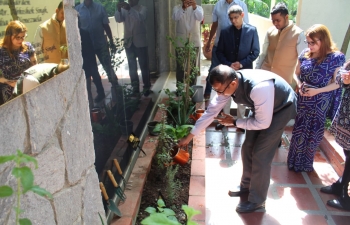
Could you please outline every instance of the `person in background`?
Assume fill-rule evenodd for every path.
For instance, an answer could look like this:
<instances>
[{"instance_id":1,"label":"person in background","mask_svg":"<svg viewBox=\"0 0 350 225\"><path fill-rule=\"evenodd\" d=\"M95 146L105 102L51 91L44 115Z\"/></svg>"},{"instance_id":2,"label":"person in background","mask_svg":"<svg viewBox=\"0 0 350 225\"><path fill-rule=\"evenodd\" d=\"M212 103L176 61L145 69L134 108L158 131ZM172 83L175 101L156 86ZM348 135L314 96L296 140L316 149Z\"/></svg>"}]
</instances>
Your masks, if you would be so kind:
<instances>
[{"instance_id":1,"label":"person in background","mask_svg":"<svg viewBox=\"0 0 350 225\"><path fill-rule=\"evenodd\" d=\"M189 42L193 43L196 50L196 54L197 56L195 60L195 65L198 65L199 57L200 57L199 52L199 48L201 44L200 24L204 17L203 11L202 7L197 5L195 0L182 0L182 4L174 7L173 10L172 18L176 23L176 35L177 41L176 58L178 58L184 43L186 43L189 37ZM183 83L184 81L184 70L183 66L177 60L176 69L176 81ZM197 84L196 83L197 74L191 79L190 86Z\"/></svg>"},{"instance_id":2,"label":"person in background","mask_svg":"<svg viewBox=\"0 0 350 225\"><path fill-rule=\"evenodd\" d=\"M95 84L98 96L103 96L105 95L104 88L102 84L102 82L101 77L99 73L92 41L88 32L88 31L80 29L80 25L79 18L78 19L78 25L80 33L81 41L81 46L83 62L83 69L85 73L86 80L86 84L90 109L92 109L94 105L93 100L91 88L91 77L93 80L94 84Z\"/></svg>"},{"instance_id":3,"label":"person in background","mask_svg":"<svg viewBox=\"0 0 350 225\"><path fill-rule=\"evenodd\" d=\"M323 137L326 118L328 117L332 120L335 114L336 109L339 105L341 90L338 84L334 82L336 77L336 70L344 64L345 60L344 54L338 51L327 27L321 24L315 24L306 31L306 42L309 47L302 52L299 58L295 73L295 78L299 89L297 111L287 161L289 169L298 172L309 172L313 171L313 162L316 151Z\"/></svg>"},{"instance_id":4,"label":"person in background","mask_svg":"<svg viewBox=\"0 0 350 225\"><path fill-rule=\"evenodd\" d=\"M25 25L17 20L9 22L5 30L5 34L4 38L0 40L0 105L12 99L12 93L15 85L17 81L20 77L22 72L32 66L38 63L37 61L34 47L28 42L23 41L27 35L27 29Z\"/></svg>"},{"instance_id":5,"label":"person in background","mask_svg":"<svg viewBox=\"0 0 350 225\"><path fill-rule=\"evenodd\" d=\"M139 85L139 77L137 71L137 58L141 70L143 82L143 92L145 97L152 93L151 87L149 66L148 49L148 45L146 27L145 23L147 16L147 8L144 6L138 4L140 0L129 0L129 3L119 1L117 4L117 9L115 13L115 18L116 22L120 23L124 22L124 45L127 57L129 68L129 74L133 88L133 92L136 94L140 94Z\"/></svg>"},{"instance_id":6,"label":"person in background","mask_svg":"<svg viewBox=\"0 0 350 225\"><path fill-rule=\"evenodd\" d=\"M336 182L329 186L323 187L319 190L324 193L338 195L338 199L328 200L326 205L340 209L350 211L350 198L348 192L348 187L350 180L350 60L348 60L341 69L337 71L336 83L340 84L344 91L343 96L342 94L341 104L337 111L337 113L333 122L330 131L334 134L336 142L343 148L345 156L345 162L343 174Z\"/></svg>"},{"instance_id":7,"label":"person in background","mask_svg":"<svg viewBox=\"0 0 350 225\"><path fill-rule=\"evenodd\" d=\"M64 19L64 15L63 2L61 1L56 9L55 13L53 14L51 18L39 25L39 26L34 37L34 43L33 43L36 47L36 55L37 53L39 64L40 62L51 63L56 63L56 64L60 63L61 59L67 59L68 57L67 51L65 50L67 46L66 33L65 23Z\"/></svg>"},{"instance_id":8,"label":"person in background","mask_svg":"<svg viewBox=\"0 0 350 225\"><path fill-rule=\"evenodd\" d=\"M243 9L244 15L243 19L244 23L249 24L248 12L246 4L240 0L219 0L215 5L213 10L212 17L213 22L211 26L208 42L207 42L204 50L208 52L212 51L211 65L209 69L209 73L214 67L219 66L220 62L216 54L217 46L219 41L221 30L222 30L232 25L227 13L229 8L234 5L239 5ZM208 103L212 89L207 77L206 87L204 91L204 98ZM246 108L240 105L237 105L237 118L244 118L245 114ZM231 104L231 102L227 102L227 104L224 108L224 113L229 113ZM210 50L210 45L215 34L216 35L213 48ZM220 129L223 127L218 124L218 127L215 129ZM245 131L242 128L241 131Z\"/></svg>"},{"instance_id":9,"label":"person in background","mask_svg":"<svg viewBox=\"0 0 350 225\"><path fill-rule=\"evenodd\" d=\"M93 49L104 69L107 74L109 81L112 85L112 91L114 92L118 83L118 79L112 67L111 60L111 56L109 50L109 46L110 46L112 50L116 48L113 39L112 33L109 24L109 20L106 12L103 6L99 3L97 3L92 0L83 0L85 1L74 8L79 12L80 29L84 30L88 32L93 44ZM105 97L105 93L100 92L94 100L97 103L102 101ZM105 36L105 31L109 40L109 44L108 46L107 40Z\"/></svg>"},{"instance_id":10,"label":"person in background","mask_svg":"<svg viewBox=\"0 0 350 225\"><path fill-rule=\"evenodd\" d=\"M293 77L296 65L297 65L298 57L305 48L307 48L307 44L304 42L305 38L303 30L294 24L293 21L289 20L289 14L288 9L285 3L280 2L273 7L271 13L272 22L274 26L268 29L262 49L262 51L256 63L256 69L264 69L275 73L279 75L289 83L294 90L295 85L292 85L293 81Z\"/></svg>"},{"instance_id":11,"label":"person in background","mask_svg":"<svg viewBox=\"0 0 350 225\"><path fill-rule=\"evenodd\" d=\"M244 69L236 72L234 69L226 65L219 65L211 70L209 74L209 81L213 88L217 93L216 97L212 99L205 113L197 120L195 125L190 134L179 141L178 146L186 146L192 139L196 135L210 125L215 118L222 124L226 126L233 126L246 129L246 133L241 152L242 156L243 172L240 185L235 189L228 191L231 197L239 196L245 193L249 193L248 197L248 201L243 201L238 204L236 211L240 213L251 212L261 208L265 208L265 202L270 181L271 164L285 126L289 120L295 116L296 112L296 96L294 91L284 79L277 75L271 72L263 70ZM247 118L242 118L234 119L232 115L223 113L221 117L217 117L222 108L231 98L237 103L250 107L251 111Z\"/></svg>"}]
</instances>

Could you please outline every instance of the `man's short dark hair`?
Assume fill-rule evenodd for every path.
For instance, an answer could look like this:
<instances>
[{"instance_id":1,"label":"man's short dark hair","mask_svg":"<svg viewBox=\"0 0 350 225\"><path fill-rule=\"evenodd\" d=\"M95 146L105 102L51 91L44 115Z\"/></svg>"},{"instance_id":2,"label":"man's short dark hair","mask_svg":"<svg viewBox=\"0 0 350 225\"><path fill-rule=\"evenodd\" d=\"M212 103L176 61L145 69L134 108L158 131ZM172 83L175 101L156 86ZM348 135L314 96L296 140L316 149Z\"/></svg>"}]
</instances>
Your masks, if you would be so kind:
<instances>
[{"instance_id":1,"label":"man's short dark hair","mask_svg":"<svg viewBox=\"0 0 350 225\"><path fill-rule=\"evenodd\" d=\"M235 70L228 66L223 65L219 65L211 70L209 74L209 82L212 86L215 83L225 84L228 81L232 81L236 79L237 77Z\"/></svg>"},{"instance_id":2,"label":"man's short dark hair","mask_svg":"<svg viewBox=\"0 0 350 225\"><path fill-rule=\"evenodd\" d=\"M285 16L289 14L287 6L284 4L286 3L280 2L278 3L273 7L271 13L269 14L274 15L280 13L281 16Z\"/></svg>"},{"instance_id":3,"label":"man's short dark hair","mask_svg":"<svg viewBox=\"0 0 350 225\"><path fill-rule=\"evenodd\" d=\"M57 8L60 10L63 9L63 1L61 1L58 6Z\"/></svg>"}]
</instances>

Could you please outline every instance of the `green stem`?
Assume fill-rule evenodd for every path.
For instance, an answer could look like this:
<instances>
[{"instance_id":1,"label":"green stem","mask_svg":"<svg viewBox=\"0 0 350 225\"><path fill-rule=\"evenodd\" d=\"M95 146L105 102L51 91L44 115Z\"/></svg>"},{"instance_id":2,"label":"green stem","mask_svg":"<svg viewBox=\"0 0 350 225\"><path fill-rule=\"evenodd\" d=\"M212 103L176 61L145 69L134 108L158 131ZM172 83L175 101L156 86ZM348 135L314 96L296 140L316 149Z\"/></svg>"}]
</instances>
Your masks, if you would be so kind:
<instances>
[{"instance_id":1,"label":"green stem","mask_svg":"<svg viewBox=\"0 0 350 225\"><path fill-rule=\"evenodd\" d=\"M16 217L16 224L18 225L19 223L19 215L20 211L19 213L20 205L20 199L21 191L20 193L21 182L20 178L17 178L17 202ZM19 158L16 162L17 166L18 169L20 165L19 164Z\"/></svg>"}]
</instances>

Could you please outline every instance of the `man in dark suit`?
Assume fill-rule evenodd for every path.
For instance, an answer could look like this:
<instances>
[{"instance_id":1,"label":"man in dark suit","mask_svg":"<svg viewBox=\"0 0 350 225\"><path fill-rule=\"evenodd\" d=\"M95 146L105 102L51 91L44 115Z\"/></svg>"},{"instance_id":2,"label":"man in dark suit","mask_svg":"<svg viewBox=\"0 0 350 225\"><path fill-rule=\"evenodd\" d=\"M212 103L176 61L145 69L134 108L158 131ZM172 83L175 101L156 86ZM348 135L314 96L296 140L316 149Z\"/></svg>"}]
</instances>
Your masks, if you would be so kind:
<instances>
[{"instance_id":1,"label":"man in dark suit","mask_svg":"<svg viewBox=\"0 0 350 225\"><path fill-rule=\"evenodd\" d=\"M243 22L244 14L243 9L238 5L234 5L229 8L227 13L230 21L233 25L226 28L221 31L219 40L216 52L216 54L221 64L229 66L235 70L246 69L253 69L253 62L259 55L260 51L259 40L257 30L253 25L247 24ZM245 112L245 106L237 105L237 118L244 118ZM222 128L222 125L218 124L216 128L218 129ZM245 131L242 129L236 129L239 131Z\"/></svg>"}]
</instances>

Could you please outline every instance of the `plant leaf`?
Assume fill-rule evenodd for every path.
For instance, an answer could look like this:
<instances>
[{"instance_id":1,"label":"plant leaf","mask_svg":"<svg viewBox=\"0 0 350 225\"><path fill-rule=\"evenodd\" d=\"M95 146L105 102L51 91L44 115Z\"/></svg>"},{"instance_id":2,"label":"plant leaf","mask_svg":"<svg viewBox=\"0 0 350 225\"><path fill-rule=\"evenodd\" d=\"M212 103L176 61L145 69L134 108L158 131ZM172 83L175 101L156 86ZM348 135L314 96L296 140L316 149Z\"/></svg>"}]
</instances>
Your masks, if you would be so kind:
<instances>
[{"instance_id":1,"label":"plant leaf","mask_svg":"<svg viewBox=\"0 0 350 225\"><path fill-rule=\"evenodd\" d=\"M179 222L168 219L164 214L158 213L154 213L156 214L152 214L148 217L141 221L141 224L144 225L182 225Z\"/></svg>"},{"instance_id":2,"label":"plant leaf","mask_svg":"<svg viewBox=\"0 0 350 225\"><path fill-rule=\"evenodd\" d=\"M154 213L158 212L157 211L154 207L148 207L144 210L147 212L151 214Z\"/></svg>"},{"instance_id":3,"label":"plant leaf","mask_svg":"<svg viewBox=\"0 0 350 225\"><path fill-rule=\"evenodd\" d=\"M186 214L189 222L190 221L191 221L193 216L200 214L201 214L201 211L197 210L196 210L193 208L186 205L182 205L182 208Z\"/></svg>"},{"instance_id":4,"label":"plant leaf","mask_svg":"<svg viewBox=\"0 0 350 225\"><path fill-rule=\"evenodd\" d=\"M0 186L0 197L8 197L12 195L13 193L13 191L11 187L6 185L2 186Z\"/></svg>"},{"instance_id":5,"label":"plant leaf","mask_svg":"<svg viewBox=\"0 0 350 225\"><path fill-rule=\"evenodd\" d=\"M98 211L98 214L101 221L101 224L104 225L105 225L103 220L102 217Z\"/></svg>"},{"instance_id":6,"label":"plant leaf","mask_svg":"<svg viewBox=\"0 0 350 225\"><path fill-rule=\"evenodd\" d=\"M45 189L38 186L39 185L36 185L32 186L30 190L39 195L45 197L47 197L51 199L53 198L52 194Z\"/></svg>"},{"instance_id":7,"label":"plant leaf","mask_svg":"<svg viewBox=\"0 0 350 225\"><path fill-rule=\"evenodd\" d=\"M30 156L26 154L22 154L19 161L21 163L27 163L31 162L34 163L36 169L38 168L38 164L36 159L35 158Z\"/></svg>"},{"instance_id":8,"label":"plant leaf","mask_svg":"<svg viewBox=\"0 0 350 225\"><path fill-rule=\"evenodd\" d=\"M165 214L167 216L175 216L176 215L174 211L173 210L168 208L164 208L163 214Z\"/></svg>"},{"instance_id":9,"label":"plant leaf","mask_svg":"<svg viewBox=\"0 0 350 225\"><path fill-rule=\"evenodd\" d=\"M9 155L5 156L0 156L0 164L6 163L6 162L14 160L16 157L15 155Z\"/></svg>"},{"instance_id":10,"label":"plant leaf","mask_svg":"<svg viewBox=\"0 0 350 225\"><path fill-rule=\"evenodd\" d=\"M25 193L32 188L34 179L34 176L30 168L25 166L26 167L17 167L13 168L12 173L15 177L20 179L21 181L22 186L23 190L23 194Z\"/></svg>"},{"instance_id":11,"label":"plant leaf","mask_svg":"<svg viewBox=\"0 0 350 225\"><path fill-rule=\"evenodd\" d=\"M159 198L157 202L157 205L160 207L165 207L165 201L164 203L163 199Z\"/></svg>"},{"instance_id":12,"label":"plant leaf","mask_svg":"<svg viewBox=\"0 0 350 225\"><path fill-rule=\"evenodd\" d=\"M21 218L23 219L19 219L19 224L22 225L32 225L32 224L30 220L26 218Z\"/></svg>"}]
</instances>

